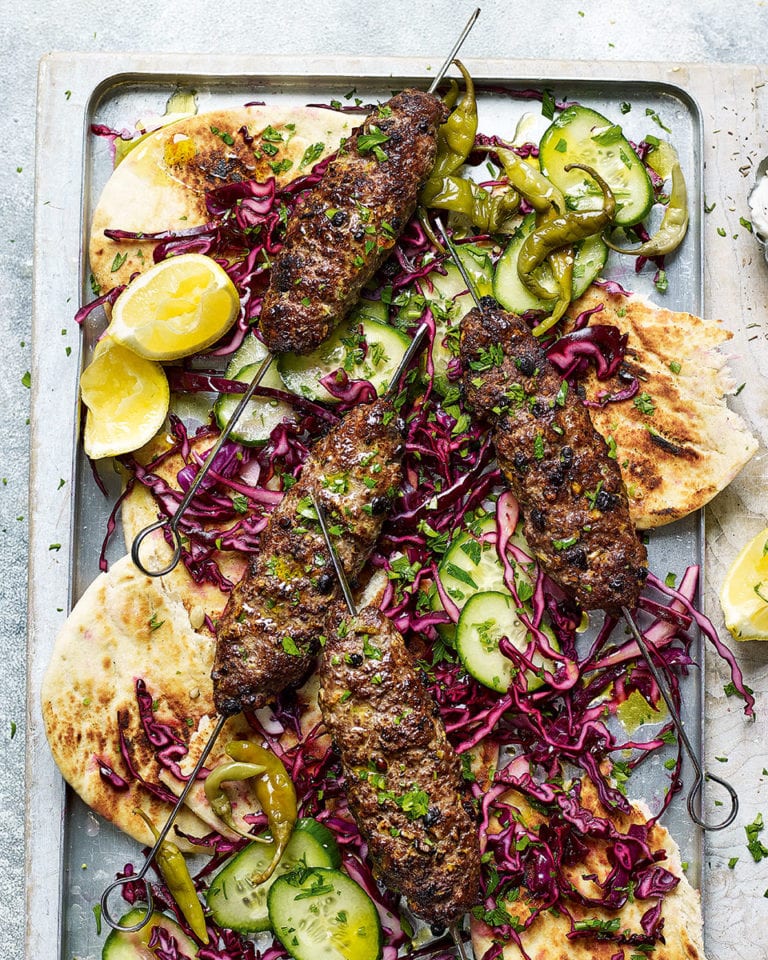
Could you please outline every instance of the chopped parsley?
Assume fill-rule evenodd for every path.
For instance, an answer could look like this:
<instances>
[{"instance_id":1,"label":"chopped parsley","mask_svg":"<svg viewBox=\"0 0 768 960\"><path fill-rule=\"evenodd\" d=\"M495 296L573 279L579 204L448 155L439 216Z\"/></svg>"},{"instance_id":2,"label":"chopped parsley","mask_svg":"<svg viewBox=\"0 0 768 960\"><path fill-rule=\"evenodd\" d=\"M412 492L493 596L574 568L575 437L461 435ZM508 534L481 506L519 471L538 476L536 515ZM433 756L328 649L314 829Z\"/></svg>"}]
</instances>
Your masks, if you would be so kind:
<instances>
[{"instance_id":1,"label":"chopped parsley","mask_svg":"<svg viewBox=\"0 0 768 960\"><path fill-rule=\"evenodd\" d=\"M642 413L648 416L653 416L655 412L655 405L650 395L646 392L642 392L633 399L633 405Z\"/></svg>"}]
</instances>

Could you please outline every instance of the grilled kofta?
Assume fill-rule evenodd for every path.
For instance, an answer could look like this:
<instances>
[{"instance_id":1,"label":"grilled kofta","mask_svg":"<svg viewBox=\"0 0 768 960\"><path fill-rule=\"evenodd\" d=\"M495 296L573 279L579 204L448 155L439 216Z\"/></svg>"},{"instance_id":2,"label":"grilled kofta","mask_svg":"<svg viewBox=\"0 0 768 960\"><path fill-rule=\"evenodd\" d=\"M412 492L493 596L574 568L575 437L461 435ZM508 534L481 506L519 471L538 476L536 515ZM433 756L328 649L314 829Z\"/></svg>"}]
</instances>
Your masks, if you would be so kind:
<instances>
[{"instance_id":1,"label":"grilled kofta","mask_svg":"<svg viewBox=\"0 0 768 960\"><path fill-rule=\"evenodd\" d=\"M448 925L466 912L479 897L480 853L477 826L469 800L464 795L460 762L447 737L433 698L425 686L395 625L378 610L369 606L355 616L336 617L329 627L319 667L321 708L326 726L340 752L349 807L368 846L376 877L387 887L405 896L414 912L432 924Z\"/></svg>"},{"instance_id":2,"label":"grilled kofta","mask_svg":"<svg viewBox=\"0 0 768 960\"><path fill-rule=\"evenodd\" d=\"M631 522L626 492L616 460L611 458L605 440L594 430L586 407L547 359L544 350L522 319L501 309L492 298L486 298L462 320L460 345L465 396L470 407L492 425L497 458L513 492L524 509L526 539L547 573L585 609L600 609L619 615L622 607L635 608L647 571L647 553Z\"/></svg>"},{"instance_id":3,"label":"grilled kofta","mask_svg":"<svg viewBox=\"0 0 768 960\"><path fill-rule=\"evenodd\" d=\"M338 596L339 589L311 500L314 491L325 509L338 552L352 579L359 574L375 544L401 477L402 442L393 406L384 398L354 408L313 448L300 477L272 513L261 537L260 550L240 582L236 585L216 627L216 650L212 677L217 711L227 715L262 706L287 687L300 681L311 666L330 603Z\"/></svg>"},{"instance_id":4,"label":"grilled kofta","mask_svg":"<svg viewBox=\"0 0 768 960\"><path fill-rule=\"evenodd\" d=\"M342 146L317 185L290 218L284 246L273 259L270 282L261 310L260 329L269 351L308 353L320 344L356 303L362 288L384 261L415 209L419 188L429 175L436 159L438 126L444 118L445 106L437 96L408 88L377 108Z\"/></svg>"}]
</instances>

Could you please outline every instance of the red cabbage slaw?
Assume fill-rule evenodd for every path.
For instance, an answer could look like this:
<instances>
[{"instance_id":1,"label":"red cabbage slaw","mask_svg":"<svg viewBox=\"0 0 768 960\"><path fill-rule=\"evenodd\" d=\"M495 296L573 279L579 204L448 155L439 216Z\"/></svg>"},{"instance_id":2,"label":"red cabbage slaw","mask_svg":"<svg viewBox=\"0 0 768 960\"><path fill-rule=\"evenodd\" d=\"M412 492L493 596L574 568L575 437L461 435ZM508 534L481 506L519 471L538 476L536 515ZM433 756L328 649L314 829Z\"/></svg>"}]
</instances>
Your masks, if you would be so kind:
<instances>
[{"instance_id":1,"label":"red cabbage slaw","mask_svg":"<svg viewBox=\"0 0 768 960\"><path fill-rule=\"evenodd\" d=\"M578 640L579 611L523 550L512 543L520 513L494 462L489 432L469 417L460 396L440 399L435 390L432 352L438 328L427 304L422 317L431 328L425 382L400 399L405 429L404 483L372 562L389 576L383 607L416 651L456 750L469 761L481 744L495 744L512 758L486 782L465 763L466 776L479 811L484 860L482 899L475 916L499 939L516 942L525 956L518 925L504 918L503 905L521 885L535 895L537 905L523 925L529 927L543 910L554 908L572 918L572 936L582 935L569 911L569 901L579 901L564 875L568 847L598 838L608 842L613 871L595 905L620 910L630 886L638 899L649 900L640 935L602 930L601 939L652 946L661 935L661 897L678 882L647 846L647 831L679 790L681 759L678 747L663 804L646 826L625 833L581 805L582 779L592 781L605 810L627 813L631 808L622 788L634 768L675 740L671 724L664 722L649 741L624 738L608 721L634 691L657 709L660 695L633 641L616 640L616 622L606 617L586 651ZM195 580L211 580L226 592L233 587L215 563L220 550L254 553L272 508L299 474L312 438L337 418L327 408L266 387L262 392L294 404L296 419L276 427L267 445L256 449L228 442L182 524L185 565ZM522 653L503 638L500 649L520 670L506 693L500 696L467 676L445 636L459 612L439 581L438 563L452 536L469 529L490 510L496 514L495 542L507 587L520 608L514 569L523 563L536 569L529 613L521 615L532 639ZM209 222L199 228L156 235L155 259L193 250L214 256L229 272L242 298L237 331L213 355L231 353L251 332L268 279L268 260L280 247L285 218L321 176L327 161L280 191L273 182L225 186L208 194ZM342 771L321 728L302 730L295 698L289 692L278 697L270 724L248 719L286 764L297 787L301 815L317 817L335 832L347 870L376 901L386 936L385 959L392 960L402 948L415 957L396 899L376 884L366 860L366 848L345 804ZM692 646L699 629L727 660L749 716L753 705L733 657L695 605L699 570L691 566L674 589L651 574L639 607L644 638L655 646L676 704L680 704L682 677L693 667ZM192 438L178 418L170 422L174 443L149 464L123 457L134 479L153 493L160 515L171 515L217 432L204 426ZM549 358L564 377L575 383L593 367L599 380L612 376L621 366L627 338L609 324L587 324L588 313L577 318L570 333L548 343ZM429 276L441 254L415 219L398 239L393 256L378 278L377 295L390 306L390 321L397 322L397 309L430 287ZM275 945L262 952L235 933L210 926L213 946L197 951L202 960L285 956ZM147 690L137 687L138 709L149 741L158 745L158 763L175 772L184 748L172 732L153 725L146 709ZM535 835L511 813L509 790L514 789L547 811L549 827ZM245 388L217 376L181 369L173 385L187 391L237 391ZM347 406L371 400L371 386L332 375L322 382ZM203 839L215 853L198 878L199 885L238 846L213 835ZM550 664L543 687L529 693L523 678L537 654ZM103 758L102 775L119 790L128 782ZM158 475L158 467L181 457L175 484ZM187 926L160 883L158 901ZM603 402L621 401L638 389L637 381ZM541 625L545 618L559 638L555 650ZM164 786L144 782L149 790L170 800ZM440 596L442 611L426 601L434 589ZM135 235L115 230L112 239L130 241ZM140 778L123 750L129 778ZM608 280L610 292L627 294L617 283ZM535 145L518 148L522 156L530 155ZM284 747L283 732L297 742ZM578 774L564 780L565 767ZM501 953L501 942L487 956Z\"/></svg>"}]
</instances>

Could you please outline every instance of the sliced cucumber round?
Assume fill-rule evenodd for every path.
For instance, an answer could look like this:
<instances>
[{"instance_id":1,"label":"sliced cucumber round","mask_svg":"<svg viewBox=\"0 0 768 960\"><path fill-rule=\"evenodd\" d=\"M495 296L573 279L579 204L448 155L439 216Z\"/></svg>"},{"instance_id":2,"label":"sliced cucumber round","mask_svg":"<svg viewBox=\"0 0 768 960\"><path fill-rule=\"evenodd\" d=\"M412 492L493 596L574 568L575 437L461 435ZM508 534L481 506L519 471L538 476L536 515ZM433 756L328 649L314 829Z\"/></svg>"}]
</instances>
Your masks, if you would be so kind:
<instances>
[{"instance_id":1,"label":"sliced cucumber round","mask_svg":"<svg viewBox=\"0 0 768 960\"><path fill-rule=\"evenodd\" d=\"M226 379L235 379L237 374L246 367L261 362L267 355L267 349L263 342L250 332L245 337L242 343L232 356L226 368L224 375Z\"/></svg>"},{"instance_id":2,"label":"sliced cucumber round","mask_svg":"<svg viewBox=\"0 0 768 960\"><path fill-rule=\"evenodd\" d=\"M293 407L287 402L269 397L257 397L250 400L231 434L232 439L248 446L259 446L266 443L275 427L285 420L295 419ZM233 414L241 399L242 394L220 394L214 405L214 414L219 428L223 429ZM272 364L261 381L261 386L285 391L285 387L279 374ZM260 362L255 362L240 369L236 374L227 376L229 379L250 383L260 367Z\"/></svg>"},{"instance_id":3,"label":"sliced cucumber round","mask_svg":"<svg viewBox=\"0 0 768 960\"><path fill-rule=\"evenodd\" d=\"M604 178L613 191L616 201L615 223L621 227L639 223L649 212L654 202L653 187L644 165L624 136L621 128L594 110L575 104L558 115L542 137L539 148L540 169L566 196L569 206L577 210L600 209L603 201L602 191L596 182L582 169L565 170L566 165L578 163L592 167Z\"/></svg>"},{"instance_id":4,"label":"sliced cucumber round","mask_svg":"<svg viewBox=\"0 0 768 960\"><path fill-rule=\"evenodd\" d=\"M214 877L205 896L213 919L222 927L235 930L243 934L267 930L270 925L267 904L269 890L278 877L293 870L299 865L338 868L341 863L341 858L333 833L311 817L298 820L284 853L271 877L260 884L253 884L250 878L259 875L271 862L274 852L274 844L255 842L246 847L226 864Z\"/></svg>"},{"instance_id":5,"label":"sliced cucumber round","mask_svg":"<svg viewBox=\"0 0 768 960\"><path fill-rule=\"evenodd\" d=\"M425 297L431 305L436 324L436 334L432 352L434 371L434 388L443 397L449 389L448 366L451 360L458 355L458 331L460 320L474 307L475 302L457 266L449 261L442 264L440 270L435 270L426 276L433 289L425 291ZM492 293L493 267L488 250L473 244L465 244L455 248L478 296L484 296Z\"/></svg>"},{"instance_id":6,"label":"sliced cucumber round","mask_svg":"<svg viewBox=\"0 0 768 960\"><path fill-rule=\"evenodd\" d=\"M322 868L301 868L277 879L270 889L268 897L269 916L273 932L295 960L380 960L383 943L381 924L375 905L366 892L346 874L338 870Z\"/></svg>"},{"instance_id":7,"label":"sliced cucumber round","mask_svg":"<svg viewBox=\"0 0 768 960\"><path fill-rule=\"evenodd\" d=\"M180 953L192 960L197 957L198 947L186 934L176 921L154 910L148 923L139 930L132 932L115 929L111 931L104 944L102 951L102 960L156 960L156 953L148 945L154 929L159 927L165 930L176 940ZM120 919L120 925L129 926L140 922L146 914L146 906L139 906L131 910Z\"/></svg>"},{"instance_id":8,"label":"sliced cucumber round","mask_svg":"<svg viewBox=\"0 0 768 960\"><path fill-rule=\"evenodd\" d=\"M457 628L456 647L458 655L466 671L482 684L500 693L506 692L510 684L519 672L519 667L501 652L499 644L501 638L505 636L515 648L524 652L530 642L531 636L517 614L512 596L507 592L488 591L476 593L467 601L461 614ZM536 671L525 670L528 691L539 688L544 682ZM538 666L553 666L536 651L531 659ZM548 627L543 627L550 638L550 643L554 643L554 636Z\"/></svg>"},{"instance_id":9,"label":"sliced cucumber round","mask_svg":"<svg viewBox=\"0 0 768 960\"><path fill-rule=\"evenodd\" d=\"M288 390L315 401L335 404L339 401L319 381L324 377L342 368L352 380L369 380L379 396L385 392L396 369L411 341L409 337L388 324L372 318L361 310L355 310L318 349L306 355L284 354L278 360L277 366L283 383Z\"/></svg>"},{"instance_id":10,"label":"sliced cucumber round","mask_svg":"<svg viewBox=\"0 0 768 960\"><path fill-rule=\"evenodd\" d=\"M508 592L504 582L504 568L499 559L495 541L496 521L493 516L489 516L480 523L476 532L464 531L457 535L446 552L438 568L438 575L445 591L461 610L470 597L479 592L496 591ZM530 596L530 577L527 571L517 566L517 584L523 601ZM521 534L515 533L512 539L514 545L527 552L529 548ZM483 536L494 533L494 538L486 541ZM435 609L440 609L439 596Z\"/></svg>"},{"instance_id":11,"label":"sliced cucumber round","mask_svg":"<svg viewBox=\"0 0 768 960\"><path fill-rule=\"evenodd\" d=\"M537 269L536 276L544 287L553 291L553 300L543 300L535 297L521 281L518 272L518 258L522 244L535 227L536 213L530 213L522 221L496 266L493 282L493 293L498 302L506 309L517 314L522 314L528 311L552 312L556 301L556 285L551 271L546 261ZM601 272L607 260L608 248L600 236L596 234L574 245L574 266L571 299L577 299Z\"/></svg>"}]
</instances>

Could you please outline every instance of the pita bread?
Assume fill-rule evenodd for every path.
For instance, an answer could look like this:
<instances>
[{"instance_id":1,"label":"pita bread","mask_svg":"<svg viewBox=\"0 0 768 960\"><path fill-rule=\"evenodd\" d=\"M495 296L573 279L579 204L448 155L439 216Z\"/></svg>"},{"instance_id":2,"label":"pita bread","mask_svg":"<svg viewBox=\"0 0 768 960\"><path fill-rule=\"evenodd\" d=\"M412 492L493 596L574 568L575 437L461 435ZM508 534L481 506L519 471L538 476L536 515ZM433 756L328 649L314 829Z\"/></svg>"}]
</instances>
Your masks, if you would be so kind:
<instances>
[{"instance_id":1,"label":"pita bread","mask_svg":"<svg viewBox=\"0 0 768 960\"><path fill-rule=\"evenodd\" d=\"M705 960L702 933L702 918L699 894L690 886L683 872L678 848L666 829L656 823L649 832L648 843L652 851L665 851L666 857L659 864L681 879L678 885L662 899L662 907L664 943L657 943L650 955L656 960ZM569 918L554 910L544 910L521 936L521 942L531 960L609 960L622 952L621 946L614 941L588 936L569 939L567 935L571 928ZM568 878L581 893L595 898L601 894L591 877L605 880L611 870L604 841L592 840L586 854L570 862L567 869ZM643 934L639 918L656 903L656 898L646 900L630 899L620 912L569 902L568 906L576 920L619 921L618 930ZM516 808L521 822L535 832L548 818L536 811L521 793L513 790L500 799ZM610 818L619 830L626 833L631 824L646 824L651 814L642 802L632 802L632 813L627 816L611 813ZM484 922L473 919L471 926L474 955L481 958L492 943L492 931ZM522 924L536 906L535 897L521 888L519 899L505 904L506 910ZM608 813L602 806L591 781L582 779L581 805L597 816L607 817ZM524 960L517 945L511 943L504 946L503 960ZM625 956L642 952L627 944L624 949Z\"/></svg>"},{"instance_id":2,"label":"pita bread","mask_svg":"<svg viewBox=\"0 0 768 960\"><path fill-rule=\"evenodd\" d=\"M245 180L265 181L274 176L279 186L311 170L313 164L336 149L341 139L349 134L355 121L346 114L321 108L268 106L246 106L235 109L213 111L177 121L151 133L126 155L107 182L95 210L91 226L89 251L91 271L102 294L152 266L154 243L144 240L117 242L104 237L105 228L148 233L169 230L182 230L205 223L210 219L205 206L205 193L213 188ZM239 131L245 126L250 144ZM309 156L302 166L307 149L314 147Z\"/></svg>"},{"instance_id":3,"label":"pita bread","mask_svg":"<svg viewBox=\"0 0 768 960\"><path fill-rule=\"evenodd\" d=\"M726 406L725 396L734 392L734 384L726 365L727 357L720 349L733 335L718 322L660 308L641 297L612 294L593 286L568 310L573 319L582 311L603 307L589 318L589 324L613 324L629 336L625 367L640 380L640 392L651 399L645 413L634 404L638 397L589 409L594 426L608 442L615 441L618 460L629 495L630 513L638 528L648 529L672 522L700 508L727 486L759 448L742 419ZM602 392L615 393L627 385L617 376L600 382L592 372L585 382L587 398L596 399Z\"/></svg>"},{"instance_id":4,"label":"pita bread","mask_svg":"<svg viewBox=\"0 0 768 960\"><path fill-rule=\"evenodd\" d=\"M121 755L119 736L122 725L132 763L143 778L156 783L161 769L140 724L135 693L136 679L144 679L155 704L154 718L169 725L185 744L202 719L214 716L210 673L213 657L213 638L192 628L187 608L163 578L154 579L141 575L126 555L91 584L73 610L57 638L42 688L43 719L51 751L64 777L90 807L143 844L151 844L153 837L133 808L143 809L155 824L162 824L170 811L170 805L152 795L132 777ZM178 828L193 836L204 837L211 829L189 811L183 811ZM128 782L127 789L117 790L99 775L100 762L104 762ZM178 837L179 846L186 851L196 849Z\"/></svg>"}]
</instances>

